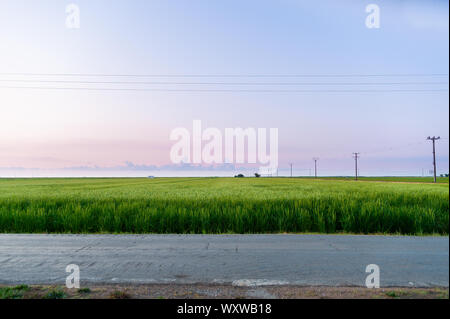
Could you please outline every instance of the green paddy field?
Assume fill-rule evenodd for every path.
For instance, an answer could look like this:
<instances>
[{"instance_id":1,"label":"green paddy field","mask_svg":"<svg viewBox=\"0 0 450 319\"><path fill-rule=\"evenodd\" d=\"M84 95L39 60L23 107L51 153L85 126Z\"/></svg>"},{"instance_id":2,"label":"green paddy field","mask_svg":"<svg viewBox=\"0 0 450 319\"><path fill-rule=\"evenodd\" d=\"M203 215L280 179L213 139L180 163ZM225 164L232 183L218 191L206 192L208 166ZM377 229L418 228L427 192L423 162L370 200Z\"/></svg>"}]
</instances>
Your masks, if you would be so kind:
<instances>
[{"instance_id":1,"label":"green paddy field","mask_svg":"<svg viewBox=\"0 0 450 319\"><path fill-rule=\"evenodd\" d=\"M0 233L233 233L317 233L412 234L417 235L434 234L449 235L449 189L448 178L439 179L439 184L429 183L432 179L410 178L363 178L359 181L343 178L313 179L305 178L84 178L0 179Z\"/></svg>"}]
</instances>

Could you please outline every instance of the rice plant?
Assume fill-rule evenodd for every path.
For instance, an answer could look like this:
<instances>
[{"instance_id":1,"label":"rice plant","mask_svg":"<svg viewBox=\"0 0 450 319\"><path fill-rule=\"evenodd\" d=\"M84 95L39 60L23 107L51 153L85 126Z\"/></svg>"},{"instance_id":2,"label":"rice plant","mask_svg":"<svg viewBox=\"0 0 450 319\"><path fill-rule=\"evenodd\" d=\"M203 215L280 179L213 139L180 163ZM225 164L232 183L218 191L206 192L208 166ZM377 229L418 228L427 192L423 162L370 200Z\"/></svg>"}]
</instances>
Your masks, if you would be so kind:
<instances>
[{"instance_id":1,"label":"rice plant","mask_svg":"<svg viewBox=\"0 0 450 319\"><path fill-rule=\"evenodd\" d=\"M0 232L7 233L206 233L212 234L227 233L299 233L312 232L316 233L409 234L449 234L449 184L425 184L331 180L290 178L158 178L154 179L134 178L101 178L95 179L0 179Z\"/></svg>"}]
</instances>

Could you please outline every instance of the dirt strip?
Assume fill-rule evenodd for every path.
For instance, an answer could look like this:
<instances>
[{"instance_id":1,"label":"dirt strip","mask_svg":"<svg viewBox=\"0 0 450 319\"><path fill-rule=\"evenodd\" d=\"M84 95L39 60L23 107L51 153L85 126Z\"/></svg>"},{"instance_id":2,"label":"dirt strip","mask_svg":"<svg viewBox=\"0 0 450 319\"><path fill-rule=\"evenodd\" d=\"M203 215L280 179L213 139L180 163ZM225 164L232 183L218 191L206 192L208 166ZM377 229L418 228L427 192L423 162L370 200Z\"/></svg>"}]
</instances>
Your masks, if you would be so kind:
<instances>
[{"instance_id":1,"label":"dirt strip","mask_svg":"<svg viewBox=\"0 0 450 319\"><path fill-rule=\"evenodd\" d=\"M229 285L203 284L145 284L140 285L96 285L83 287L79 289L68 289L62 286L31 285L13 286L0 286L0 299L217 299L318 299L419 299L449 299L449 289L444 287L424 288L397 288L393 287L387 288L371 289L360 287L317 287L293 286L289 285L281 286L247 287L241 287Z\"/></svg>"}]
</instances>

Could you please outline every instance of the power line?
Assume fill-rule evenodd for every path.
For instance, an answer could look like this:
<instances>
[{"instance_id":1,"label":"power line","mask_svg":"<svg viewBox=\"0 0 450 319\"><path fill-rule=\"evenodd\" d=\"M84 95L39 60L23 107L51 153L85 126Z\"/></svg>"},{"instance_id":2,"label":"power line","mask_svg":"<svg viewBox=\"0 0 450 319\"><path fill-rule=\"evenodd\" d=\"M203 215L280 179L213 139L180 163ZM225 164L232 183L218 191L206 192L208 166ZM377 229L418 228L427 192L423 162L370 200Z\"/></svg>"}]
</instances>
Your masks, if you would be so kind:
<instances>
[{"instance_id":1,"label":"power line","mask_svg":"<svg viewBox=\"0 0 450 319\"><path fill-rule=\"evenodd\" d=\"M447 76L449 74L441 73L417 73L403 74L399 73L387 74L117 74L95 73L0 73L0 75L17 76L67 76L90 77L150 77L173 78L201 77L212 78L220 78L218 77L227 78L290 78L313 77L318 77L316 78L325 77L329 78L336 77L424 77Z\"/></svg>"},{"instance_id":2,"label":"power line","mask_svg":"<svg viewBox=\"0 0 450 319\"><path fill-rule=\"evenodd\" d=\"M384 90L380 89L368 90L357 90L353 89L339 90L291 90L265 89L261 90L243 89L157 89L135 88L98 88L76 87L35 87L13 86L0 86L0 89L21 89L44 90L75 90L98 91L131 91L154 92L238 92L273 93L277 92L292 93L362 93L368 93L407 92L411 93L416 92L448 92L448 89L388 89Z\"/></svg>"},{"instance_id":3,"label":"power line","mask_svg":"<svg viewBox=\"0 0 450 319\"><path fill-rule=\"evenodd\" d=\"M315 178L317 178L317 162L319 158L315 157L313 158L314 164Z\"/></svg>"},{"instance_id":4,"label":"power line","mask_svg":"<svg viewBox=\"0 0 450 319\"><path fill-rule=\"evenodd\" d=\"M353 156L355 160L355 180L358 180L358 162L359 154L361 154L356 152L352 154L354 155Z\"/></svg>"},{"instance_id":5,"label":"power line","mask_svg":"<svg viewBox=\"0 0 450 319\"><path fill-rule=\"evenodd\" d=\"M433 159L434 177L434 183L436 183L436 158L435 145L435 141L440 139L439 135L438 137L433 136L433 137L428 136L427 139L432 141L433 149Z\"/></svg>"},{"instance_id":6,"label":"power line","mask_svg":"<svg viewBox=\"0 0 450 319\"><path fill-rule=\"evenodd\" d=\"M39 83L60 83L83 84L131 84L154 85L305 85L309 86L318 85L438 85L449 84L449 81L429 82L340 82L280 82L228 82L171 82L139 81L83 81L61 80L2 80L0 82Z\"/></svg>"},{"instance_id":7,"label":"power line","mask_svg":"<svg viewBox=\"0 0 450 319\"><path fill-rule=\"evenodd\" d=\"M413 146L417 146L425 143L425 141L421 141L419 142L415 142L406 144L401 146L381 148L380 149L362 152L361 153L361 154L368 155L380 153L384 152L388 152L402 149L407 148Z\"/></svg>"},{"instance_id":8,"label":"power line","mask_svg":"<svg viewBox=\"0 0 450 319\"><path fill-rule=\"evenodd\" d=\"M427 142L425 141L422 141L418 142L409 143L399 146L393 146L382 148L366 151L358 153L362 155L367 155L367 156L380 153L389 152L400 150L416 146L423 145ZM336 153L336 155L332 157L322 156L321 159L324 160L334 160L339 159L337 160L349 158L348 157L348 153L343 152L345 153ZM440 140L443 142L448 142L449 138L445 137L441 137Z\"/></svg>"}]
</instances>

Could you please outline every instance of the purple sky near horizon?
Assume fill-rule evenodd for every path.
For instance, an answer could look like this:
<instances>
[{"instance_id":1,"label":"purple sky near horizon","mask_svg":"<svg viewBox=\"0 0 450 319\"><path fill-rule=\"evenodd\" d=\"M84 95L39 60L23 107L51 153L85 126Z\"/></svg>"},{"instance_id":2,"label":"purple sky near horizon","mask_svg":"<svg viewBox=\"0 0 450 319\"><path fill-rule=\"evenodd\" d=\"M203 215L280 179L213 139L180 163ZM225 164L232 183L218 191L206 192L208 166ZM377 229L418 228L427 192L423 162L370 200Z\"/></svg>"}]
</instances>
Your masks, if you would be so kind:
<instances>
[{"instance_id":1,"label":"purple sky near horizon","mask_svg":"<svg viewBox=\"0 0 450 319\"><path fill-rule=\"evenodd\" d=\"M127 161L139 165L170 165L170 148L175 142L168 140L172 129L183 126L192 132L192 120L201 120L203 127L230 128L279 128L279 165L285 171L292 162L299 173L309 174L313 157L319 157L321 172L327 175L352 175L353 163L352 152L361 152L361 175L417 175L432 168L431 143L425 140L431 134L444 138L437 142L438 173L449 173L449 111L448 107L449 33L448 1L340 1L324 0L315 2L295 0L270 1L144 0L128 1L47 0L35 1L3 0L0 4L0 176L13 176L21 168L48 171L81 166L112 168L124 166ZM312 77L289 78L243 77L132 77L7 75L7 73L74 74L232 75L316 75ZM123 91L42 89L42 87L100 88L213 89L231 89L231 92ZM365 8L370 2L380 5L380 29L367 29ZM72 2L80 6L80 29L67 29L65 7ZM98 81L201 82L210 84L141 84L75 83L62 81ZM210 82L309 83L305 85L223 85ZM434 76L321 77L317 75L350 75L423 74ZM317 90L321 92L244 92L240 89ZM391 92L396 89L420 90L437 89L441 91ZM381 92L354 92L373 89ZM416 84L391 84L410 81Z\"/></svg>"}]
</instances>

